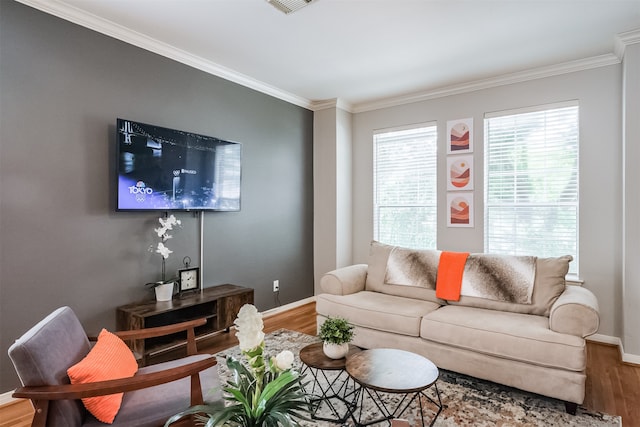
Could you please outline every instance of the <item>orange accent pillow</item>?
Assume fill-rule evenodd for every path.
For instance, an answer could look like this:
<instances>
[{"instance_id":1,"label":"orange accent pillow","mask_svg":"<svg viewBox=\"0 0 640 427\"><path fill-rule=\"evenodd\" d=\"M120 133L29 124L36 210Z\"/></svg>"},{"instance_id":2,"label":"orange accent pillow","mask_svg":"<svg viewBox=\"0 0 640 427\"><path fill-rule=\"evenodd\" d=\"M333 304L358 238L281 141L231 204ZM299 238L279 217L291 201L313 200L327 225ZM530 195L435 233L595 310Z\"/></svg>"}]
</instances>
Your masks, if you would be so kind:
<instances>
[{"instance_id":1,"label":"orange accent pillow","mask_svg":"<svg viewBox=\"0 0 640 427\"><path fill-rule=\"evenodd\" d=\"M98 337L97 342L86 357L75 365L69 368L67 372L72 384L79 384L132 377L138 370L137 362L132 352L124 342L119 337L103 328ZM103 422L112 424L120 408L124 392L110 395L82 399L83 404L94 417Z\"/></svg>"}]
</instances>

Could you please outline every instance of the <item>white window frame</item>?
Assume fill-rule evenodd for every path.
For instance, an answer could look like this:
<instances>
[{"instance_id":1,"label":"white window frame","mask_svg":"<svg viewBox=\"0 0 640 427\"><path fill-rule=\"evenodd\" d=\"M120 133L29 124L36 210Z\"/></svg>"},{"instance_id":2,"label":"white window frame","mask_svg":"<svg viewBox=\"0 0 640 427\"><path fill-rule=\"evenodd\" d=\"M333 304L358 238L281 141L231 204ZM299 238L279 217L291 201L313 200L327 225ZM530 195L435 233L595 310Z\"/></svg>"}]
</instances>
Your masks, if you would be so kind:
<instances>
[{"instance_id":1,"label":"white window frame","mask_svg":"<svg viewBox=\"0 0 640 427\"><path fill-rule=\"evenodd\" d=\"M544 257L573 255L569 273L577 276L579 261L579 150L580 146L579 121L579 106L577 100L540 106L485 114L484 177L484 248L485 252L518 255L533 255ZM497 155L491 148L491 120L532 113L547 114L544 119L550 119L554 110L575 108L576 119L575 140L570 140L568 148L575 148L575 164L571 172L576 176L567 181L575 191L570 193L574 198L570 200L554 200L552 195L547 199L532 202L523 197L514 197L512 201L496 202L499 190L496 183L491 189L492 174L495 179L501 174L493 174L490 167L491 157ZM526 227L517 217L524 211L523 217L535 217L532 211L536 209L554 209L561 206L572 215L575 211L575 235L565 240L567 246L575 244L574 250L561 249L562 254L553 245L541 244L538 252L530 253L531 245L535 240L532 236L533 226ZM501 215L495 212L503 212L506 218L512 215L513 240L503 239L506 234L492 229L492 215ZM538 135L527 140L523 136L519 142L539 143L541 148L543 144L553 148L558 148L556 134L546 133L542 136ZM501 175L507 178L514 175L512 190L520 196L539 197L539 193L532 194L522 190L517 179L518 171L508 172ZM548 165L545 160L553 158L538 156L538 161L544 158L544 176L554 177L553 170L559 170ZM558 241L558 236L550 235L536 240L545 242ZM553 131L552 125L545 123L543 129ZM514 132L515 143L517 144L519 136ZM490 192L495 189L494 197L490 197ZM534 169L528 168L529 175ZM509 250L505 247L509 245L513 245ZM549 148L543 152L548 153ZM492 143L498 144L499 140ZM532 210L527 212L527 207ZM503 244L498 243L502 239ZM506 224L510 221L506 219Z\"/></svg>"},{"instance_id":2,"label":"white window frame","mask_svg":"<svg viewBox=\"0 0 640 427\"><path fill-rule=\"evenodd\" d=\"M373 231L374 239L383 243L417 249L435 249L437 245L437 189L437 165L438 161L437 138L437 122L433 121L398 127L381 129L374 131L372 140L373 156ZM428 163L424 165L423 173L430 174L426 179L432 184L426 188L421 188L418 192L422 191L421 202L411 201L406 202L401 200L397 203L389 203L381 201L380 187L378 176L378 144L383 142L382 138L386 135L398 132L408 131L426 129L425 133L429 146L427 150L433 149L433 156L427 159ZM384 215L380 213L386 209L408 210L417 208L427 210L431 216L425 217L423 224L424 228L422 232L419 231L417 235L409 236L410 233L416 233L416 227L408 228L409 233L399 236L391 236L383 231L384 227L380 222ZM416 168L415 173L421 173ZM397 138L403 138L399 134ZM428 193L431 197L424 195ZM425 198L430 199L425 202Z\"/></svg>"}]
</instances>

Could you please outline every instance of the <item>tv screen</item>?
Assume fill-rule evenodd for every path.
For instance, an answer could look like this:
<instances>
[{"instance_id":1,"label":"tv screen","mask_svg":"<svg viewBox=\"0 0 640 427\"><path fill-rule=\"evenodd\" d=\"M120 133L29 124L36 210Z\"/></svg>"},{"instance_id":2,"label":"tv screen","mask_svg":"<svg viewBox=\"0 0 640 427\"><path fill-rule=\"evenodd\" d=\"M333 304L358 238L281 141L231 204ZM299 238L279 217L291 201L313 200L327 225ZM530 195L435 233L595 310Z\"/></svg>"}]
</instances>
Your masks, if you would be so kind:
<instances>
[{"instance_id":1,"label":"tv screen","mask_svg":"<svg viewBox=\"0 0 640 427\"><path fill-rule=\"evenodd\" d=\"M136 122L131 120L117 119L117 210L187 210L240 211L241 171L241 144L207 136Z\"/></svg>"}]
</instances>

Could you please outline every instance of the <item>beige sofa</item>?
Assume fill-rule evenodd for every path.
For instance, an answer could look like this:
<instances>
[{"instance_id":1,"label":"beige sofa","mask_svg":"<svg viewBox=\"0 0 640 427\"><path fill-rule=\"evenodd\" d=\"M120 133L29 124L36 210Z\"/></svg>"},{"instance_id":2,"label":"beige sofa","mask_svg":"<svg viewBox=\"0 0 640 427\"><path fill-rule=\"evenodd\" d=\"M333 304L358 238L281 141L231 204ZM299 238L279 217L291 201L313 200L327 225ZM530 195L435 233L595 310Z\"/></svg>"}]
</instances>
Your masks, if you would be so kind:
<instances>
[{"instance_id":1,"label":"beige sofa","mask_svg":"<svg viewBox=\"0 0 640 427\"><path fill-rule=\"evenodd\" d=\"M585 388L586 348L585 337L595 333L599 326L598 304L594 295L585 288L564 283L571 257L549 258L533 258L532 267L535 276L527 303L511 302L463 294L458 301L446 301L436 297L436 290L426 282L397 284L398 280L390 280L391 259L400 251L409 256L438 259L440 251L414 251L372 242L368 264L353 265L326 273L321 280L321 292L316 298L318 326L329 316L340 316L348 319L356 326L354 344L364 348L390 347L414 352L425 356L441 368L488 380L565 401L568 412L575 413L578 404L583 403ZM423 276L437 276L437 271L422 270ZM415 267L405 263L405 269L415 274ZM396 277L399 265L394 265Z\"/></svg>"}]
</instances>

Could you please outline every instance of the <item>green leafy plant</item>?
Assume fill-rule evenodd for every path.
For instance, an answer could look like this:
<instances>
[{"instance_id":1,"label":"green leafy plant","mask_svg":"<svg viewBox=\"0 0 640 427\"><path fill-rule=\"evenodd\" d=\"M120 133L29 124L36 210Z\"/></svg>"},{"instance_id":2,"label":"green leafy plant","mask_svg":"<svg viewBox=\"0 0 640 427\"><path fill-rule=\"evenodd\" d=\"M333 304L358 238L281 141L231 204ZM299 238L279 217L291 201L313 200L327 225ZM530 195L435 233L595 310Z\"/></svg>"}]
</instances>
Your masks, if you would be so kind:
<instances>
[{"instance_id":1,"label":"green leafy plant","mask_svg":"<svg viewBox=\"0 0 640 427\"><path fill-rule=\"evenodd\" d=\"M196 405L172 417L166 422L165 427L186 416L194 415L199 422L206 427L222 426L235 427L258 427L299 426L298 420L309 420L310 404L304 390L303 378L300 373L292 368L294 356L290 351L282 351L276 356L266 360L264 356L264 338L262 318L253 305L247 304L241 308L235 323L242 353L247 359L248 367L233 357L226 358L226 365L234 375L223 388L227 405L221 402L205 405Z\"/></svg>"},{"instance_id":2,"label":"green leafy plant","mask_svg":"<svg viewBox=\"0 0 640 427\"><path fill-rule=\"evenodd\" d=\"M324 342L334 344L342 344L351 342L354 334L354 326L345 319L340 317L328 317L321 326L319 333L320 339Z\"/></svg>"}]
</instances>

